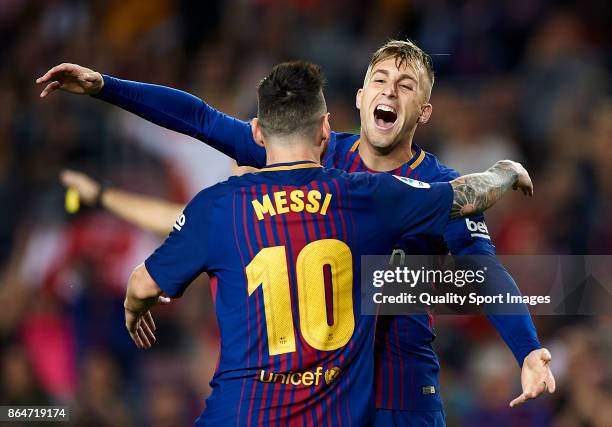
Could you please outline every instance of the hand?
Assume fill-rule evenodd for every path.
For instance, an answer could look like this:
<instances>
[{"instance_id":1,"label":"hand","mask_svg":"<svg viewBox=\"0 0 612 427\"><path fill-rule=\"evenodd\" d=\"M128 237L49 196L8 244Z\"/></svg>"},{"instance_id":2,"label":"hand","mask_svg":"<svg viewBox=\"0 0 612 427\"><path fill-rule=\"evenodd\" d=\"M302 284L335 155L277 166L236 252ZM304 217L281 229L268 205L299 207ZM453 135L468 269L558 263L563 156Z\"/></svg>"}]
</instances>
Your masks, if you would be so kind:
<instances>
[{"instance_id":1,"label":"hand","mask_svg":"<svg viewBox=\"0 0 612 427\"><path fill-rule=\"evenodd\" d=\"M135 344L140 349L149 349L155 343L156 339L154 334L156 327L152 316L149 310L139 313L132 311L125 306L125 316L126 328ZM168 304L172 301L169 297L158 296L156 304Z\"/></svg>"},{"instance_id":2,"label":"hand","mask_svg":"<svg viewBox=\"0 0 612 427\"><path fill-rule=\"evenodd\" d=\"M89 206L94 206L100 195L101 187L99 183L84 173L67 169L61 170L60 179L63 185L70 188L74 188L78 193L82 201Z\"/></svg>"},{"instance_id":3,"label":"hand","mask_svg":"<svg viewBox=\"0 0 612 427\"><path fill-rule=\"evenodd\" d=\"M524 195L533 196L533 185L529 174L525 168L521 164L517 162L513 162L518 173L517 180L513 186L513 190L521 189Z\"/></svg>"},{"instance_id":4,"label":"hand","mask_svg":"<svg viewBox=\"0 0 612 427\"><path fill-rule=\"evenodd\" d=\"M521 375L521 380L523 393L521 395L510 402L510 407L514 407L524 403L529 400L536 398L547 390L551 394L555 392L556 387L554 377L550 369L551 354L547 349L543 348L531 352L524 360Z\"/></svg>"},{"instance_id":5,"label":"hand","mask_svg":"<svg viewBox=\"0 0 612 427\"><path fill-rule=\"evenodd\" d=\"M101 74L92 70L76 64L63 63L52 68L36 80L36 84L47 84L39 96L43 98L55 90L59 89L76 94L85 94L89 95L96 94L102 89L104 82Z\"/></svg>"}]
</instances>

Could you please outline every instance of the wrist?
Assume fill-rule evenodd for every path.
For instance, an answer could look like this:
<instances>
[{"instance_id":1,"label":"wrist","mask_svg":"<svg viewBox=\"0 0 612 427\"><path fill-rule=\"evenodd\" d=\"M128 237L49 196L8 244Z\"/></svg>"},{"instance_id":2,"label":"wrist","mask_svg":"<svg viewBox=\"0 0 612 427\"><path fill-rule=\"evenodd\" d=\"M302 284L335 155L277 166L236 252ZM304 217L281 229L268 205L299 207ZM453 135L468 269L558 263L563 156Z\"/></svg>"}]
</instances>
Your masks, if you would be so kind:
<instances>
[{"instance_id":1,"label":"wrist","mask_svg":"<svg viewBox=\"0 0 612 427\"><path fill-rule=\"evenodd\" d=\"M102 73L97 73L99 76L100 86L95 94L99 94L102 90L103 89L105 84L104 75L100 74Z\"/></svg>"},{"instance_id":2,"label":"wrist","mask_svg":"<svg viewBox=\"0 0 612 427\"><path fill-rule=\"evenodd\" d=\"M100 86L89 94L89 95L95 98L104 99L104 93L110 89L112 93L112 88L113 84L110 76L107 76L101 73L95 73L99 74L100 78L98 81Z\"/></svg>"}]
</instances>

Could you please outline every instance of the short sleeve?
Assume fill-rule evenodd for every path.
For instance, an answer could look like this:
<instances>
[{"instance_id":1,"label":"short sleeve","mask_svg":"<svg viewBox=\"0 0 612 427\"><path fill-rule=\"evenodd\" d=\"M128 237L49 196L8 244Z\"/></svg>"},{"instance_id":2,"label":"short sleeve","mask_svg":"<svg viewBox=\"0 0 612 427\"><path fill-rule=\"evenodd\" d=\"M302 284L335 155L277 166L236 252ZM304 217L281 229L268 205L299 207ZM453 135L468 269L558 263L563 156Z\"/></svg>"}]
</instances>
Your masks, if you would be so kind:
<instances>
[{"instance_id":1,"label":"short sleeve","mask_svg":"<svg viewBox=\"0 0 612 427\"><path fill-rule=\"evenodd\" d=\"M145 261L145 267L160 288L167 294L172 297L180 296L191 282L200 274L206 270L208 260L210 227L207 212L210 207L203 190L188 205L176 221L170 234L160 247Z\"/></svg>"},{"instance_id":2,"label":"short sleeve","mask_svg":"<svg viewBox=\"0 0 612 427\"><path fill-rule=\"evenodd\" d=\"M379 199L382 203L383 211L392 213L392 219L401 235L442 235L449 218L453 197L452 186L448 183L427 183L404 177L388 174L376 174L380 179L378 186Z\"/></svg>"}]
</instances>

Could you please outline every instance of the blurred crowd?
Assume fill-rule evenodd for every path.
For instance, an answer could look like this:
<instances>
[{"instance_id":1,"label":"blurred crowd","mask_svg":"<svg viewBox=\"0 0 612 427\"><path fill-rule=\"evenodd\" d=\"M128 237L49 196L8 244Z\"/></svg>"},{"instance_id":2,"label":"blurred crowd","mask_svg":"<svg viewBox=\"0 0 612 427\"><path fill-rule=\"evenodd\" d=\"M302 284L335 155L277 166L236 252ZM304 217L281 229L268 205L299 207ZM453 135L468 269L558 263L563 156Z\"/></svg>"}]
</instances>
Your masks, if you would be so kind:
<instances>
[{"instance_id":1,"label":"blurred crowd","mask_svg":"<svg viewBox=\"0 0 612 427\"><path fill-rule=\"evenodd\" d=\"M206 277L187 291L187 297L157 311L158 343L148 352L138 352L124 329L122 301L128 274L162 241L97 209L82 209L76 216L65 213L58 173L64 166L82 170L122 188L184 203L200 189L233 174L232 161L197 141L162 129L99 101L59 93L40 101L34 79L59 62L74 62L117 77L167 85L192 92L218 109L246 120L256 114L256 84L277 61L300 58L321 64L328 79L327 99L334 130L358 132L359 119L354 100L372 52L389 38L411 38L432 55L437 77L432 96L434 112L429 124L419 126L414 141L462 173L476 172L505 157L523 162L535 181L535 199L508 197L488 213L487 222L499 254L612 254L612 174L611 9L607 0L568 2L499 0L366 0L231 0L227 1L167 0L1 0L0 5L0 367L0 404L70 404L73 426L176 426L189 424L201 411L217 356L218 338ZM558 393L510 410L507 403L520 393L520 369L485 318L439 316L435 346L442 363L442 390L449 426L612 426L612 321L610 317L542 317L535 319L542 342L551 349Z\"/></svg>"}]
</instances>

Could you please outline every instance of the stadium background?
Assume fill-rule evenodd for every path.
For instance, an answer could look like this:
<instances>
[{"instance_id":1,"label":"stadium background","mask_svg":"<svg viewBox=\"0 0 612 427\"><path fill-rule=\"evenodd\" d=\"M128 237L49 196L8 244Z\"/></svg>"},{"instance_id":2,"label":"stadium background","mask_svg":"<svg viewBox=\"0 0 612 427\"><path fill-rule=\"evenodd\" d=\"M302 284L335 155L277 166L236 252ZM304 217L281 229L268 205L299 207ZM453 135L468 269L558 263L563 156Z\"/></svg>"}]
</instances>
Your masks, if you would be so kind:
<instances>
[{"instance_id":1,"label":"stadium background","mask_svg":"<svg viewBox=\"0 0 612 427\"><path fill-rule=\"evenodd\" d=\"M222 2L188 0L0 1L0 293L0 404L68 403L73 409L73 426L173 426L189 424L200 411L217 352L216 328L207 286L193 286L182 301L155 312L159 328L158 342L151 351L137 352L123 327L122 294L129 273L161 240L96 209L84 209L71 217L63 211L63 190L57 178L61 167L72 166L128 189L181 202L232 172L229 160L191 139L160 129L102 102L59 93L41 101L34 79L59 62L73 62L120 77L172 86L195 93L217 108L247 120L256 110L255 86L275 62L301 57L321 64L329 80L327 95L334 130L357 130L358 118L353 94L360 85L371 53L389 37L410 37L432 54L437 77L432 99L434 114L429 124L419 127L414 141L463 173L477 171L504 157L522 161L534 177L536 198L509 197L489 212L487 221L499 254L610 254L612 250L612 100L610 88L612 10L606 0L556 3L540 0L401 1L241 0ZM509 351L484 318L438 317L435 347L441 359L443 392L449 426L612 426L612 322L610 317L543 317L535 319L543 345L550 347L559 391L511 411L506 404L519 393L519 370Z\"/></svg>"}]
</instances>

